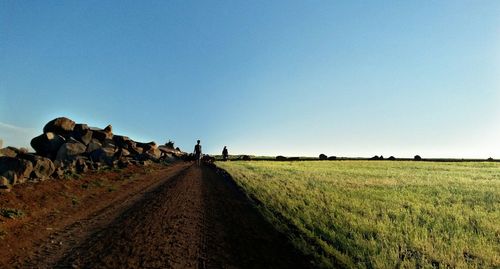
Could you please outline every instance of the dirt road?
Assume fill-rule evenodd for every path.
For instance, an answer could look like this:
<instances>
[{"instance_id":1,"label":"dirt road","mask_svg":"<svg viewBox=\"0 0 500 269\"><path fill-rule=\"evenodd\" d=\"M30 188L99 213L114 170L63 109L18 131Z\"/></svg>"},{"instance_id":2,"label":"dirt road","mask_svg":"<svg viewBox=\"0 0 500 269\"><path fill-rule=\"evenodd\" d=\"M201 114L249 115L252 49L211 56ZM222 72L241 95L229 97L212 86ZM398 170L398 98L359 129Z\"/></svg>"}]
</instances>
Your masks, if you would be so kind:
<instances>
[{"instance_id":1,"label":"dirt road","mask_svg":"<svg viewBox=\"0 0 500 269\"><path fill-rule=\"evenodd\" d=\"M273 229L251 205L242 193L235 187L233 182L221 176L211 167L191 165L183 165L164 173L159 180L99 210L86 218L70 224L51 235L35 247L34 254L25 260L24 268L305 268L309 267L308 259L299 254L290 244L284 236Z\"/></svg>"}]
</instances>

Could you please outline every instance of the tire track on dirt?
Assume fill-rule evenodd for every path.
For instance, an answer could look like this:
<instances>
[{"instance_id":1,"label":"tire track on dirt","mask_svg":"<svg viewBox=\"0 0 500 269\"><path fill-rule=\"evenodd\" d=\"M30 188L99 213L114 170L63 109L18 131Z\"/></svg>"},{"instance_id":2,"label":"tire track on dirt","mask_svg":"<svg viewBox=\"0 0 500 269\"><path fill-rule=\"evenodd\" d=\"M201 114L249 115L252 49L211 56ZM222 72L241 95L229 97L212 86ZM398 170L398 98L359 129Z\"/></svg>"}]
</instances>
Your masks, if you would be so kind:
<instances>
[{"instance_id":1,"label":"tire track on dirt","mask_svg":"<svg viewBox=\"0 0 500 269\"><path fill-rule=\"evenodd\" d=\"M146 194L162 185L188 168L185 164L178 164L166 169L159 180L152 182L145 186L139 186L136 190L124 191L117 196L114 200L105 202L106 204L97 209L90 214L68 225L62 229L55 230L47 239L35 244L34 255L26 259L24 266L21 268L52 268L63 256L72 251L74 251L74 247L77 246L91 236L96 231L98 231L109 225L113 220L128 208L142 199Z\"/></svg>"},{"instance_id":2,"label":"tire track on dirt","mask_svg":"<svg viewBox=\"0 0 500 269\"><path fill-rule=\"evenodd\" d=\"M193 165L161 183L128 206L126 210L122 210L115 219L93 232L53 264L45 263L44 268L307 268L311 267L308 259L298 252L290 243L284 235L277 232L258 212L245 196L230 180L216 173L216 169L212 167Z\"/></svg>"}]
</instances>

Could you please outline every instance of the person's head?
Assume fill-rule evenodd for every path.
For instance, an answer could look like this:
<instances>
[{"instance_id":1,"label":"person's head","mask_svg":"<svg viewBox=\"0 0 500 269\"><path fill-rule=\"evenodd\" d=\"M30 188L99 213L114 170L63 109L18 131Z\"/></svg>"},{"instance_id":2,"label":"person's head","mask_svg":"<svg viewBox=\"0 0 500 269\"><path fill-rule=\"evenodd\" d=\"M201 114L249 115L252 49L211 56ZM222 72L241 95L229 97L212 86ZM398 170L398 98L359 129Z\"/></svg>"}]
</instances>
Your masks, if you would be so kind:
<instances>
[{"instance_id":1,"label":"person's head","mask_svg":"<svg viewBox=\"0 0 500 269\"><path fill-rule=\"evenodd\" d=\"M197 144L200 144L200 140L197 140Z\"/></svg>"}]
</instances>

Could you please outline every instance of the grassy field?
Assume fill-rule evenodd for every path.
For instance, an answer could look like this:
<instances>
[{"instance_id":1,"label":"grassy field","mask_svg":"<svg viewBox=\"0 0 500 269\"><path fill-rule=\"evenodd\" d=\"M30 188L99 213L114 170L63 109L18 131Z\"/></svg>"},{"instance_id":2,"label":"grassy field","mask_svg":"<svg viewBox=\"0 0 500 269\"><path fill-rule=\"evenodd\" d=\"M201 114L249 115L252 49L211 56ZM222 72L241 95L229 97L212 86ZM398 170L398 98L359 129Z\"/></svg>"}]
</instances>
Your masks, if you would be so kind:
<instances>
[{"instance_id":1,"label":"grassy field","mask_svg":"<svg viewBox=\"0 0 500 269\"><path fill-rule=\"evenodd\" d=\"M244 188L249 196L260 201L260 210L277 228L289 234L295 245L305 252L314 256L318 267L333 267L337 264L350 268L500 268L500 163L444 163L397 161L313 161L303 162L236 161L232 162L218 162L217 165L229 172L240 186Z\"/></svg>"}]
</instances>

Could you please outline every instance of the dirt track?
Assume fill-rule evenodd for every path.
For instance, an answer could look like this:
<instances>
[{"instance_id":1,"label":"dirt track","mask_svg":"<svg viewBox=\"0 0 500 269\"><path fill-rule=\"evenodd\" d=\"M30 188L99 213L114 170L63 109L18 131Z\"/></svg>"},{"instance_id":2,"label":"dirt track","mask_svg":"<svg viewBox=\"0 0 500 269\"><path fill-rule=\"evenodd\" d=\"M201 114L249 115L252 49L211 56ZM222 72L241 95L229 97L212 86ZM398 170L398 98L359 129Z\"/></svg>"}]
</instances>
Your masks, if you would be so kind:
<instances>
[{"instance_id":1,"label":"dirt track","mask_svg":"<svg viewBox=\"0 0 500 269\"><path fill-rule=\"evenodd\" d=\"M300 255L289 243L284 236L275 231L257 212L237 189L230 180L217 174L213 168L184 165L163 175L160 180L140 191L123 199L117 204L103 208L88 218L69 225L62 231L53 235L34 250L35 256L28 259L23 267L30 268L305 268L310 267L306 258ZM61 247L57 242L66 242Z\"/></svg>"}]
</instances>

